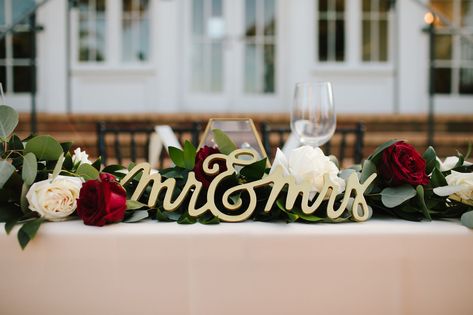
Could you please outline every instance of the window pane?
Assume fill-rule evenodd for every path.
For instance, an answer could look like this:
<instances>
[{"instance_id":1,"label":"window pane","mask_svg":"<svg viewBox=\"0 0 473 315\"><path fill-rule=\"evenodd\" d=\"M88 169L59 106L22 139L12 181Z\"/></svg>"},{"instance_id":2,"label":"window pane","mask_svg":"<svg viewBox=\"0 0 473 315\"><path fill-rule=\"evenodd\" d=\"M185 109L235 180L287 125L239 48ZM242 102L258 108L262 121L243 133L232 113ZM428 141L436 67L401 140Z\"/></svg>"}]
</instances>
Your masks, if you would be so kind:
<instances>
[{"instance_id":1,"label":"window pane","mask_svg":"<svg viewBox=\"0 0 473 315\"><path fill-rule=\"evenodd\" d=\"M105 40L106 24L105 19L97 19L96 22L96 53L95 51L96 56L95 60L98 61L104 61L105 59Z\"/></svg>"},{"instance_id":2,"label":"window pane","mask_svg":"<svg viewBox=\"0 0 473 315\"><path fill-rule=\"evenodd\" d=\"M380 20L379 23L379 48L378 46L379 52L379 59L378 61L384 62L388 60L388 22L385 20Z\"/></svg>"},{"instance_id":3,"label":"window pane","mask_svg":"<svg viewBox=\"0 0 473 315\"><path fill-rule=\"evenodd\" d=\"M193 35L196 36L201 36L203 35L204 25L204 9L203 0L194 0L193 2L193 6L192 10L193 14L192 19L192 25Z\"/></svg>"},{"instance_id":4,"label":"window pane","mask_svg":"<svg viewBox=\"0 0 473 315\"><path fill-rule=\"evenodd\" d=\"M104 61L106 57L106 30L105 7L105 0L79 0L79 61Z\"/></svg>"},{"instance_id":5,"label":"window pane","mask_svg":"<svg viewBox=\"0 0 473 315\"><path fill-rule=\"evenodd\" d=\"M13 91L16 92L30 92L31 90L31 68L28 66L17 66L13 67Z\"/></svg>"},{"instance_id":6,"label":"window pane","mask_svg":"<svg viewBox=\"0 0 473 315\"><path fill-rule=\"evenodd\" d=\"M218 17L223 15L223 13L222 0L212 0L212 7L211 9L212 13L211 15L215 17Z\"/></svg>"},{"instance_id":7,"label":"window pane","mask_svg":"<svg viewBox=\"0 0 473 315\"><path fill-rule=\"evenodd\" d=\"M336 23L336 38L335 47L336 61L344 61L345 43L345 41L344 20L337 20Z\"/></svg>"},{"instance_id":8,"label":"window pane","mask_svg":"<svg viewBox=\"0 0 473 315\"><path fill-rule=\"evenodd\" d=\"M371 40L371 24L369 20L363 20L362 25L362 60L365 61L370 61L371 59L371 44L370 46Z\"/></svg>"},{"instance_id":9,"label":"window pane","mask_svg":"<svg viewBox=\"0 0 473 315\"><path fill-rule=\"evenodd\" d=\"M7 90L6 73L6 66L0 66L0 83L2 83L3 91L6 92Z\"/></svg>"},{"instance_id":10,"label":"window pane","mask_svg":"<svg viewBox=\"0 0 473 315\"><path fill-rule=\"evenodd\" d=\"M106 0L95 0L96 2L96 10L98 14L104 14L105 12L105 6Z\"/></svg>"},{"instance_id":11,"label":"window pane","mask_svg":"<svg viewBox=\"0 0 473 315\"><path fill-rule=\"evenodd\" d=\"M334 0L336 1L335 6L337 12L342 12L342 14L345 10L345 0Z\"/></svg>"},{"instance_id":12,"label":"window pane","mask_svg":"<svg viewBox=\"0 0 473 315\"><path fill-rule=\"evenodd\" d=\"M133 27L132 20L129 18L124 18L122 22L122 27L123 31L122 36L122 56L125 61L133 60Z\"/></svg>"},{"instance_id":13,"label":"window pane","mask_svg":"<svg viewBox=\"0 0 473 315\"><path fill-rule=\"evenodd\" d=\"M460 85L459 90L460 94L473 94L473 69L467 69L464 68L460 69Z\"/></svg>"},{"instance_id":14,"label":"window pane","mask_svg":"<svg viewBox=\"0 0 473 315\"><path fill-rule=\"evenodd\" d=\"M245 3L245 33L247 37L252 36L256 36L256 10L257 12L256 4L256 0L246 0Z\"/></svg>"},{"instance_id":15,"label":"window pane","mask_svg":"<svg viewBox=\"0 0 473 315\"><path fill-rule=\"evenodd\" d=\"M245 92L253 93L257 91L257 68L258 64L257 59L257 46L254 44L245 44L245 69L244 84L244 88Z\"/></svg>"},{"instance_id":16,"label":"window pane","mask_svg":"<svg viewBox=\"0 0 473 315\"><path fill-rule=\"evenodd\" d=\"M140 30L141 30L139 39L139 43L138 60L143 61L145 61L149 59L149 45L150 41L149 26L149 19L146 18L141 20Z\"/></svg>"},{"instance_id":17,"label":"window pane","mask_svg":"<svg viewBox=\"0 0 473 315\"><path fill-rule=\"evenodd\" d=\"M265 45L264 48L264 93L271 93L275 92L275 49L274 45Z\"/></svg>"},{"instance_id":18,"label":"window pane","mask_svg":"<svg viewBox=\"0 0 473 315\"><path fill-rule=\"evenodd\" d=\"M451 93L451 76L452 70L449 68L437 68L435 70L434 85L434 89L435 93L440 94L447 94Z\"/></svg>"},{"instance_id":19,"label":"window pane","mask_svg":"<svg viewBox=\"0 0 473 315\"><path fill-rule=\"evenodd\" d=\"M5 0L0 0L0 26L3 26L5 23Z\"/></svg>"},{"instance_id":20,"label":"window pane","mask_svg":"<svg viewBox=\"0 0 473 315\"><path fill-rule=\"evenodd\" d=\"M436 35L435 42L435 59L440 60L450 60L452 57L452 36L450 35Z\"/></svg>"},{"instance_id":21,"label":"window pane","mask_svg":"<svg viewBox=\"0 0 473 315\"><path fill-rule=\"evenodd\" d=\"M461 25L464 27L473 27L473 1L469 0L465 1L466 0L462 1L461 10Z\"/></svg>"},{"instance_id":22,"label":"window pane","mask_svg":"<svg viewBox=\"0 0 473 315\"><path fill-rule=\"evenodd\" d=\"M0 39L0 59L2 59L6 58L6 50L5 43L6 39L4 37L1 41Z\"/></svg>"},{"instance_id":23,"label":"window pane","mask_svg":"<svg viewBox=\"0 0 473 315\"><path fill-rule=\"evenodd\" d=\"M390 1L392 0L379 0L379 12L381 12L385 13L389 11L390 5Z\"/></svg>"},{"instance_id":24,"label":"window pane","mask_svg":"<svg viewBox=\"0 0 473 315\"><path fill-rule=\"evenodd\" d=\"M223 47L221 42L211 44L211 63L212 61L211 68L211 88L210 88L212 92L221 92L223 89Z\"/></svg>"},{"instance_id":25,"label":"window pane","mask_svg":"<svg viewBox=\"0 0 473 315\"><path fill-rule=\"evenodd\" d=\"M275 33L275 0L265 0L264 3L264 34L267 35L274 35Z\"/></svg>"},{"instance_id":26,"label":"window pane","mask_svg":"<svg viewBox=\"0 0 473 315\"><path fill-rule=\"evenodd\" d=\"M449 0L431 0L431 4L433 8L443 14L448 20L452 21L453 19L453 1ZM440 25L444 25L443 24L439 18L439 21Z\"/></svg>"},{"instance_id":27,"label":"window pane","mask_svg":"<svg viewBox=\"0 0 473 315\"><path fill-rule=\"evenodd\" d=\"M319 0L319 6L318 11L320 12L324 12L328 11L328 1L330 0Z\"/></svg>"},{"instance_id":28,"label":"window pane","mask_svg":"<svg viewBox=\"0 0 473 315\"><path fill-rule=\"evenodd\" d=\"M345 58L345 22L344 20L345 0L328 0L326 1L319 1L318 22L318 60L322 62L342 62Z\"/></svg>"},{"instance_id":29,"label":"window pane","mask_svg":"<svg viewBox=\"0 0 473 315\"><path fill-rule=\"evenodd\" d=\"M465 39L462 39L461 42L461 60L466 61L473 62L473 43Z\"/></svg>"},{"instance_id":30,"label":"window pane","mask_svg":"<svg viewBox=\"0 0 473 315\"><path fill-rule=\"evenodd\" d=\"M362 11L365 12L370 12L371 10L371 0L363 0L362 5Z\"/></svg>"},{"instance_id":31,"label":"window pane","mask_svg":"<svg viewBox=\"0 0 473 315\"><path fill-rule=\"evenodd\" d=\"M35 4L35 0L14 0L10 2L12 2L13 16L12 15L13 21L15 21L20 18L26 13L33 8Z\"/></svg>"},{"instance_id":32,"label":"window pane","mask_svg":"<svg viewBox=\"0 0 473 315\"><path fill-rule=\"evenodd\" d=\"M319 61L327 61L328 59L328 24L326 20L319 20L319 28L318 47L318 51Z\"/></svg>"},{"instance_id":33,"label":"window pane","mask_svg":"<svg viewBox=\"0 0 473 315\"><path fill-rule=\"evenodd\" d=\"M204 44L197 43L193 45L192 52L192 80L191 87L193 91L205 91L205 83L206 81L204 75Z\"/></svg>"},{"instance_id":34,"label":"window pane","mask_svg":"<svg viewBox=\"0 0 473 315\"><path fill-rule=\"evenodd\" d=\"M30 44L30 33L24 32L20 32L22 33L14 33L13 36L13 57L16 58L30 58L32 52Z\"/></svg>"}]
</instances>

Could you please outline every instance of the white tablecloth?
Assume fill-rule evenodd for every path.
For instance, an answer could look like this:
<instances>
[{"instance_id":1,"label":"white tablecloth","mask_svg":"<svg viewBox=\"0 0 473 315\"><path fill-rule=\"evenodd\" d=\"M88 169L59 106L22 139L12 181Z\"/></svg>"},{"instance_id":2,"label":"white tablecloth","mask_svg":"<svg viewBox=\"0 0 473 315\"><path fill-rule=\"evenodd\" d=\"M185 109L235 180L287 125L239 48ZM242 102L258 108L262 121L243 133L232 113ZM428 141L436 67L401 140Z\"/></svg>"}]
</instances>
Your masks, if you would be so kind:
<instances>
[{"instance_id":1,"label":"white tablecloth","mask_svg":"<svg viewBox=\"0 0 473 315\"><path fill-rule=\"evenodd\" d=\"M35 240L22 252L16 238L16 230L7 237L0 224L0 314L219 314L473 314L473 232L455 222L427 222L417 223L392 220L372 220L364 223L332 224L284 224L249 222L209 226L151 222L112 225L101 228L84 226L80 221L43 224Z\"/></svg>"}]
</instances>

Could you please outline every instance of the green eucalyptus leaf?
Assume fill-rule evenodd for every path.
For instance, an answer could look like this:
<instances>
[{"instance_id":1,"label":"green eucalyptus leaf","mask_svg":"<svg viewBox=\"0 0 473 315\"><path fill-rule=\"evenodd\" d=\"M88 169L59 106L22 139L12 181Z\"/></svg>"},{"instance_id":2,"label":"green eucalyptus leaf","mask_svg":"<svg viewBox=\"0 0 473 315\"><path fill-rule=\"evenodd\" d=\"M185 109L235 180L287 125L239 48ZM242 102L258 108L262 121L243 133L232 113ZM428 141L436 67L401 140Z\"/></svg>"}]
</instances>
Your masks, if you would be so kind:
<instances>
[{"instance_id":1,"label":"green eucalyptus leaf","mask_svg":"<svg viewBox=\"0 0 473 315\"><path fill-rule=\"evenodd\" d=\"M315 222L324 221L325 219L312 214L305 214L301 209L297 208L293 209L293 210L295 214L305 221L311 222Z\"/></svg>"},{"instance_id":2,"label":"green eucalyptus leaf","mask_svg":"<svg viewBox=\"0 0 473 315\"><path fill-rule=\"evenodd\" d=\"M32 220L27 222L22 226L18 232L18 240L23 250L27 245L35 236L40 226L44 221L44 219L40 218L38 219Z\"/></svg>"},{"instance_id":3,"label":"green eucalyptus leaf","mask_svg":"<svg viewBox=\"0 0 473 315\"><path fill-rule=\"evenodd\" d=\"M120 165L110 165L106 167L102 170L102 172L107 173L113 174L117 172L118 171L122 170L126 170L126 168L124 166Z\"/></svg>"},{"instance_id":4,"label":"green eucalyptus leaf","mask_svg":"<svg viewBox=\"0 0 473 315\"><path fill-rule=\"evenodd\" d=\"M210 216L205 216L199 217L198 222L205 225L211 225L218 224L220 223L220 219L217 217L212 215Z\"/></svg>"},{"instance_id":5,"label":"green eucalyptus leaf","mask_svg":"<svg viewBox=\"0 0 473 315\"><path fill-rule=\"evenodd\" d=\"M373 161L368 159L363 162L363 165L360 177L360 183L362 184L373 174L377 172L377 170L376 165L372 162ZM373 181L367 188L365 192L365 194L369 194L372 190L374 186L375 181Z\"/></svg>"},{"instance_id":6,"label":"green eucalyptus leaf","mask_svg":"<svg viewBox=\"0 0 473 315\"><path fill-rule=\"evenodd\" d=\"M8 143L8 149L11 150L23 150L24 148L23 143L20 138L16 135L12 135Z\"/></svg>"},{"instance_id":7,"label":"green eucalyptus leaf","mask_svg":"<svg viewBox=\"0 0 473 315\"><path fill-rule=\"evenodd\" d=\"M59 142L52 137L47 135L43 136L38 136L33 138L27 142L25 149L25 153L31 153L35 154L37 159L40 161L44 160L49 161L54 161L58 159L63 152L63 150Z\"/></svg>"},{"instance_id":8,"label":"green eucalyptus leaf","mask_svg":"<svg viewBox=\"0 0 473 315\"><path fill-rule=\"evenodd\" d=\"M72 171L73 166L74 166L72 161L72 157L69 151L65 155L63 163L63 169L70 171Z\"/></svg>"},{"instance_id":9,"label":"green eucalyptus leaf","mask_svg":"<svg viewBox=\"0 0 473 315\"><path fill-rule=\"evenodd\" d=\"M26 196L27 193L30 187L30 185L28 185L24 182L22 186L21 192L20 203L21 208L23 212L23 213L27 213L30 211L28 207L29 204L27 199Z\"/></svg>"},{"instance_id":10,"label":"green eucalyptus leaf","mask_svg":"<svg viewBox=\"0 0 473 315\"><path fill-rule=\"evenodd\" d=\"M64 154L68 153L71 148L73 144L73 142L64 142L60 143L61 146Z\"/></svg>"},{"instance_id":11,"label":"green eucalyptus leaf","mask_svg":"<svg viewBox=\"0 0 473 315\"><path fill-rule=\"evenodd\" d=\"M12 174L16 171L15 167L7 161L3 160L0 160L0 189L2 189L5 184L10 178Z\"/></svg>"},{"instance_id":12,"label":"green eucalyptus leaf","mask_svg":"<svg viewBox=\"0 0 473 315\"><path fill-rule=\"evenodd\" d=\"M18 114L13 108L6 105L0 105L0 140L6 141L7 137L12 133L18 124L19 119L18 118Z\"/></svg>"},{"instance_id":13,"label":"green eucalyptus leaf","mask_svg":"<svg viewBox=\"0 0 473 315\"><path fill-rule=\"evenodd\" d=\"M156 213L156 217L158 221L163 222L167 222L176 221L178 218L175 220L171 220L168 215L169 212L164 211L159 209L157 209Z\"/></svg>"},{"instance_id":14,"label":"green eucalyptus leaf","mask_svg":"<svg viewBox=\"0 0 473 315\"><path fill-rule=\"evenodd\" d=\"M368 160L370 160L374 163L376 164L379 160L381 156L381 154L385 149L389 147L393 144L400 141L393 139L395 140L390 140L384 143L377 147L374 151L368 158Z\"/></svg>"},{"instance_id":15,"label":"green eucalyptus leaf","mask_svg":"<svg viewBox=\"0 0 473 315\"><path fill-rule=\"evenodd\" d=\"M418 200L421 207L421 209L426 219L431 220L432 220L430 213L430 210L427 208L424 197L424 189L422 185L418 185L416 188Z\"/></svg>"},{"instance_id":16,"label":"green eucalyptus leaf","mask_svg":"<svg viewBox=\"0 0 473 315\"><path fill-rule=\"evenodd\" d=\"M6 234L8 235L14 227L18 222L18 218L14 218L5 222L5 226L4 226Z\"/></svg>"},{"instance_id":17,"label":"green eucalyptus leaf","mask_svg":"<svg viewBox=\"0 0 473 315\"><path fill-rule=\"evenodd\" d=\"M433 171L437 162L437 155L433 147L429 146L423 154L423 159L425 160L426 164L426 173L429 174Z\"/></svg>"},{"instance_id":18,"label":"green eucalyptus leaf","mask_svg":"<svg viewBox=\"0 0 473 315\"><path fill-rule=\"evenodd\" d=\"M191 170L194 168L196 155L196 149L192 144L191 142L187 141L185 141L184 146L183 155L185 167L186 169Z\"/></svg>"},{"instance_id":19,"label":"green eucalyptus leaf","mask_svg":"<svg viewBox=\"0 0 473 315\"><path fill-rule=\"evenodd\" d=\"M461 217L461 223L465 226L471 229L473 229L473 211L470 211L463 213Z\"/></svg>"},{"instance_id":20,"label":"green eucalyptus leaf","mask_svg":"<svg viewBox=\"0 0 473 315\"><path fill-rule=\"evenodd\" d=\"M189 215L188 212L184 212L180 217L177 222L179 224L193 224L197 222L197 220L196 218Z\"/></svg>"},{"instance_id":21,"label":"green eucalyptus leaf","mask_svg":"<svg viewBox=\"0 0 473 315\"><path fill-rule=\"evenodd\" d=\"M131 171L136 165L136 163L134 162L130 162L128 166L128 170Z\"/></svg>"},{"instance_id":22,"label":"green eucalyptus leaf","mask_svg":"<svg viewBox=\"0 0 473 315\"><path fill-rule=\"evenodd\" d=\"M20 208L16 205L12 203L0 203L0 222L6 222L14 220L18 221L23 215L23 213Z\"/></svg>"},{"instance_id":23,"label":"green eucalyptus leaf","mask_svg":"<svg viewBox=\"0 0 473 315\"><path fill-rule=\"evenodd\" d=\"M262 178L265 172L266 166L266 158L259 161L253 163L249 165L243 167L240 171L240 175L244 177L245 179L249 181L253 181L258 180Z\"/></svg>"},{"instance_id":24,"label":"green eucalyptus leaf","mask_svg":"<svg viewBox=\"0 0 473 315\"><path fill-rule=\"evenodd\" d=\"M168 148L169 152L169 155L174 164L182 168L186 168L186 166L184 158L184 152L181 150L175 147L172 147L172 146Z\"/></svg>"},{"instance_id":25,"label":"green eucalyptus leaf","mask_svg":"<svg viewBox=\"0 0 473 315\"><path fill-rule=\"evenodd\" d=\"M60 173L62 169L65 158L64 157L64 153L61 153L60 157L59 157L57 162L54 168L52 175L52 180L54 180Z\"/></svg>"},{"instance_id":26,"label":"green eucalyptus leaf","mask_svg":"<svg viewBox=\"0 0 473 315\"><path fill-rule=\"evenodd\" d=\"M220 152L227 155L237 149L237 147L235 144L222 130L218 129L213 129L212 131L214 135L214 139L218 147Z\"/></svg>"},{"instance_id":27,"label":"green eucalyptus leaf","mask_svg":"<svg viewBox=\"0 0 473 315\"><path fill-rule=\"evenodd\" d=\"M93 167L98 171L100 171L101 166L102 162L102 160L100 156L99 158L98 158L92 163L92 167Z\"/></svg>"},{"instance_id":28,"label":"green eucalyptus leaf","mask_svg":"<svg viewBox=\"0 0 473 315\"><path fill-rule=\"evenodd\" d=\"M416 190L412 186L408 185L403 185L396 187L390 187L384 188L381 192L381 200L384 206L388 208L392 208L396 207L400 205L404 202L416 196Z\"/></svg>"},{"instance_id":29,"label":"green eucalyptus leaf","mask_svg":"<svg viewBox=\"0 0 473 315\"><path fill-rule=\"evenodd\" d=\"M138 201L133 200L129 199L131 200L126 200L126 210L134 210L139 209L145 207L147 207L147 205L142 203Z\"/></svg>"},{"instance_id":30,"label":"green eucalyptus leaf","mask_svg":"<svg viewBox=\"0 0 473 315\"><path fill-rule=\"evenodd\" d=\"M96 170L92 165L88 164L80 164L76 172L76 174L83 178L85 179L83 180L96 180L99 176L99 171Z\"/></svg>"},{"instance_id":31,"label":"green eucalyptus leaf","mask_svg":"<svg viewBox=\"0 0 473 315\"><path fill-rule=\"evenodd\" d=\"M24 182L28 185L32 185L34 183L37 173L37 163L36 156L32 153L31 152L26 154L23 158L24 158L22 172L22 178Z\"/></svg>"},{"instance_id":32,"label":"green eucalyptus leaf","mask_svg":"<svg viewBox=\"0 0 473 315\"><path fill-rule=\"evenodd\" d=\"M442 173L438 168L434 168L432 172L431 179L431 183L432 187L436 187L447 186L448 184L446 180L444 175Z\"/></svg>"},{"instance_id":33,"label":"green eucalyptus leaf","mask_svg":"<svg viewBox=\"0 0 473 315\"><path fill-rule=\"evenodd\" d=\"M129 223L133 223L141 221L149 217L149 215L148 210L142 210L138 211L133 211L130 217L129 217L125 220L122 222Z\"/></svg>"}]
</instances>

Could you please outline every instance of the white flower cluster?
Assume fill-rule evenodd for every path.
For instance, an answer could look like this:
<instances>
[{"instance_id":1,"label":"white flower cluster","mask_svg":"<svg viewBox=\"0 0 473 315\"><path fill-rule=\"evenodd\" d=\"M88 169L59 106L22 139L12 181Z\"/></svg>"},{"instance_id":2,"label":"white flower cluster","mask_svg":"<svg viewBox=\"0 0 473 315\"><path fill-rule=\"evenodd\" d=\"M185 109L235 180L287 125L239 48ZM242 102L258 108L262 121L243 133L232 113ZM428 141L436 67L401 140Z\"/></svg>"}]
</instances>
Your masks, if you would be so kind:
<instances>
[{"instance_id":1,"label":"white flower cluster","mask_svg":"<svg viewBox=\"0 0 473 315\"><path fill-rule=\"evenodd\" d=\"M299 184L303 181L308 181L311 185L312 188L310 198L312 198L321 191L324 184L324 175L328 174L333 183L335 183L340 193L345 190L345 182L342 178L338 177L339 169L332 160L327 156L323 152L320 148L314 148L310 146L302 146L292 151L287 158L282 151L278 149L271 169L270 173L274 171L277 166L281 166L286 176L290 175L294 177L297 183Z\"/></svg>"}]
</instances>

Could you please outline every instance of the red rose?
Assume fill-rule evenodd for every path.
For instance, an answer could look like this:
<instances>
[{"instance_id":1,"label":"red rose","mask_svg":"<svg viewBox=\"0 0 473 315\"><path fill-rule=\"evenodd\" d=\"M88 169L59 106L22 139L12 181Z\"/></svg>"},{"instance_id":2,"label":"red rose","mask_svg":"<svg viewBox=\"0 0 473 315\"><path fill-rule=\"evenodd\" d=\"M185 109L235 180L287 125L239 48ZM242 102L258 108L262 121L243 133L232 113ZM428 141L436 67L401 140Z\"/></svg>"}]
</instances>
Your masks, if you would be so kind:
<instances>
[{"instance_id":1,"label":"red rose","mask_svg":"<svg viewBox=\"0 0 473 315\"><path fill-rule=\"evenodd\" d=\"M407 183L413 185L425 185L429 183L429 179L426 173L426 162L413 146L401 141L400 141L393 144L383 151L380 163L378 166L378 173L387 186L398 186Z\"/></svg>"},{"instance_id":2,"label":"red rose","mask_svg":"<svg viewBox=\"0 0 473 315\"><path fill-rule=\"evenodd\" d=\"M197 180L201 182L205 188L209 187L211 182L218 174L227 170L226 164L224 160L219 160L214 162L210 164L211 168L214 164L218 164L219 168L219 172L214 175L210 175L206 174L203 170L203 163L206 158L210 155L220 153L220 152L217 148L213 148L208 146L203 146L197 153L195 160L195 165L193 170L195 174Z\"/></svg>"},{"instance_id":3,"label":"red rose","mask_svg":"<svg viewBox=\"0 0 473 315\"><path fill-rule=\"evenodd\" d=\"M118 222L123 220L126 208L126 193L122 186L120 186L113 175L101 172L99 180L90 180L84 183L80 191L79 198L77 202L77 212L79 216L84 222L87 225L102 226L108 223Z\"/></svg>"}]
</instances>

